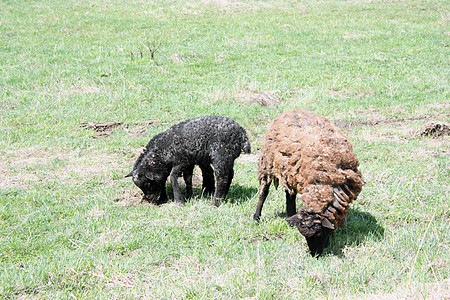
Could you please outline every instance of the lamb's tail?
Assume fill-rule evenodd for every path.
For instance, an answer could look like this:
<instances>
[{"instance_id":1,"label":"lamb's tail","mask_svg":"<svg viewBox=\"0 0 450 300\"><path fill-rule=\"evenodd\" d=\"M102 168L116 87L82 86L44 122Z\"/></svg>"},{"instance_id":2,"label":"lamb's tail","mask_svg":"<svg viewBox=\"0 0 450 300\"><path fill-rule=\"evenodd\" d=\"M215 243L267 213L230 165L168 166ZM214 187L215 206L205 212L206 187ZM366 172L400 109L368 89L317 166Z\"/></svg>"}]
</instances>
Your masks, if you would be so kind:
<instances>
[{"instance_id":1,"label":"lamb's tail","mask_svg":"<svg viewBox=\"0 0 450 300\"><path fill-rule=\"evenodd\" d=\"M250 154L251 152L251 148L248 138L245 136L244 140L241 145L241 147L242 151L246 154Z\"/></svg>"}]
</instances>

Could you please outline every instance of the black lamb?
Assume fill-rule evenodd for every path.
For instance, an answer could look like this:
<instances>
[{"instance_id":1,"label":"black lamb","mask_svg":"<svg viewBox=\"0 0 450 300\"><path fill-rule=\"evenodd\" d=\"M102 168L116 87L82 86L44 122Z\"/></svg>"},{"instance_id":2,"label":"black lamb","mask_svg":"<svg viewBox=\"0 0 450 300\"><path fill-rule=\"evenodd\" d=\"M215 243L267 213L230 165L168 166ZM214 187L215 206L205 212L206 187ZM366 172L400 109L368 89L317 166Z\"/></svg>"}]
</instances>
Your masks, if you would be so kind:
<instances>
[{"instance_id":1,"label":"black lamb","mask_svg":"<svg viewBox=\"0 0 450 300\"><path fill-rule=\"evenodd\" d=\"M250 153L251 149L248 138L244 129L232 119L220 116L205 116L187 120L173 126L167 130L154 136L149 142L143 152L137 160L131 173L125 177L132 176L134 182L143 192L145 196L153 197L159 193L158 204L168 201L165 186L168 176L173 187L174 198L176 202L184 202L184 198L181 196L178 184L178 177L183 176L186 186L186 198L190 198L192 194L192 177L194 166L198 165L202 172L203 182L202 186L206 193L214 193L212 204L216 206L226 197L234 174L233 168L234 162L241 152ZM214 174L216 179L216 186L214 182Z\"/></svg>"}]
</instances>

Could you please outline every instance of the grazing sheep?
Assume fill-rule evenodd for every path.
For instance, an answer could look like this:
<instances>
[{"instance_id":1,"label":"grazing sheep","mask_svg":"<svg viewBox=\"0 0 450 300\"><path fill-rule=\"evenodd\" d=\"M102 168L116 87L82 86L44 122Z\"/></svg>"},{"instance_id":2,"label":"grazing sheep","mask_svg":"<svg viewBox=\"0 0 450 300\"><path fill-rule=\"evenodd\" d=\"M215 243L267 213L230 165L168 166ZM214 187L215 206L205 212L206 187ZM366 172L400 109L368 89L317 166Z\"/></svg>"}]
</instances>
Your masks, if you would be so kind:
<instances>
[{"instance_id":1,"label":"grazing sheep","mask_svg":"<svg viewBox=\"0 0 450 300\"><path fill-rule=\"evenodd\" d=\"M264 202L267 196L272 180L276 188L280 182L286 190L286 214L291 225L295 225L303 236L305 236L312 256L320 255L328 243L329 235L339 226L343 226L344 217L348 211L349 204L356 199L361 190L364 183L357 168L359 164L357 157L353 152L351 143L339 129L327 119L301 109L297 109L280 114L269 127L261 153L258 166L258 177L260 185L259 200L254 216L254 220L259 220ZM296 193L301 193L301 199L305 205L296 213Z\"/></svg>"},{"instance_id":2,"label":"grazing sheep","mask_svg":"<svg viewBox=\"0 0 450 300\"><path fill-rule=\"evenodd\" d=\"M159 193L158 203L163 203L167 201L167 196L165 186L166 181L169 176L173 189L175 202L184 202L184 198L181 196L178 184L178 177L183 176L186 186L186 198L192 197L192 177L194 165L199 165L203 178L203 187L206 192L215 192L211 203L216 206L226 197L234 174L233 168L234 162L241 152L250 153L251 148L245 130L230 118L218 116L205 116L184 121L153 137L149 142L143 152L137 160L131 173L125 177L132 176L134 183L143 191L146 196L151 196ZM216 187L214 187L214 174L216 178ZM214 170L210 167L212 163Z\"/></svg>"}]
</instances>

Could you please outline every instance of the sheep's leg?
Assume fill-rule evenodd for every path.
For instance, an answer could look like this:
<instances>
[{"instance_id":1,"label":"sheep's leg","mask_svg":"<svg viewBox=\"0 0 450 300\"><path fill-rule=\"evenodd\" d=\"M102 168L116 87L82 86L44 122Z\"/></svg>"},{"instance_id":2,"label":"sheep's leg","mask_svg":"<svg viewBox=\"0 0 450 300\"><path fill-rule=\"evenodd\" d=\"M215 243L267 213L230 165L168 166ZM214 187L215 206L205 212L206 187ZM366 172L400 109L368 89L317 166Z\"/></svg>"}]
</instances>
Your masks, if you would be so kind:
<instances>
[{"instance_id":1,"label":"sheep's leg","mask_svg":"<svg viewBox=\"0 0 450 300\"><path fill-rule=\"evenodd\" d=\"M286 190L285 189L286 197L286 216L289 217L290 217L296 214L296 197L297 193L293 192L295 193L292 195Z\"/></svg>"},{"instance_id":2,"label":"sheep's leg","mask_svg":"<svg viewBox=\"0 0 450 300\"><path fill-rule=\"evenodd\" d=\"M255 221L259 221L261 214L263 205L268 195L269 191L270 183L265 183L267 184L262 184L260 187L259 196L259 200L257 206L256 211L253 217L253 218Z\"/></svg>"},{"instance_id":3,"label":"sheep's leg","mask_svg":"<svg viewBox=\"0 0 450 300\"><path fill-rule=\"evenodd\" d=\"M229 164L222 164L222 166L216 167L215 165L216 186L215 193L213 197L212 204L212 205L217 206L219 205L222 200L224 200L228 192L233 176L233 163Z\"/></svg>"},{"instance_id":4,"label":"sheep's leg","mask_svg":"<svg viewBox=\"0 0 450 300\"><path fill-rule=\"evenodd\" d=\"M234 176L234 171L235 170L231 169L230 173L229 173L227 185L226 190L228 194L229 189L231 185L232 180Z\"/></svg>"},{"instance_id":5,"label":"sheep's leg","mask_svg":"<svg viewBox=\"0 0 450 300\"><path fill-rule=\"evenodd\" d=\"M177 167L174 167L171 172L170 177L170 181L172 185L174 196L175 201L178 203L183 203L186 201L185 200L181 195L178 183L178 178L181 174L181 168Z\"/></svg>"},{"instance_id":6,"label":"sheep's leg","mask_svg":"<svg viewBox=\"0 0 450 300\"><path fill-rule=\"evenodd\" d=\"M192 180L194 165L190 166L183 172L183 178L185 182L186 190L186 198L191 198L193 194L192 185Z\"/></svg>"},{"instance_id":7,"label":"sheep's leg","mask_svg":"<svg viewBox=\"0 0 450 300\"><path fill-rule=\"evenodd\" d=\"M216 182L216 187L214 195L212 201L212 205L215 206L219 206L220 203L224 200L226 196L228 191L227 187L228 185L228 181L229 181L227 176L221 176L219 175L215 177L217 178Z\"/></svg>"},{"instance_id":8,"label":"sheep's leg","mask_svg":"<svg viewBox=\"0 0 450 300\"><path fill-rule=\"evenodd\" d=\"M166 184L166 180L165 180L161 182L160 183L160 195L158 200L158 204L166 203L167 201Z\"/></svg>"},{"instance_id":9,"label":"sheep's leg","mask_svg":"<svg viewBox=\"0 0 450 300\"><path fill-rule=\"evenodd\" d=\"M204 193L210 194L214 193L215 189L214 171L213 171L212 167L208 164L203 164L199 166L202 172L202 176L203 180L202 189L206 192Z\"/></svg>"}]
</instances>

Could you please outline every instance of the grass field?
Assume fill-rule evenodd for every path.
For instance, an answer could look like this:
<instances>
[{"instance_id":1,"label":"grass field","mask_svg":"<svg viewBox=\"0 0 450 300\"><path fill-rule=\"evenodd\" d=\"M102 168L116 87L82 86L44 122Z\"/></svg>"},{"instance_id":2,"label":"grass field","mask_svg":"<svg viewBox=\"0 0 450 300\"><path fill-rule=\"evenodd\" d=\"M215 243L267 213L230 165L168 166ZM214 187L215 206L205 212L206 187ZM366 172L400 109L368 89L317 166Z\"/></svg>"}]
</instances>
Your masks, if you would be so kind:
<instances>
[{"instance_id":1,"label":"grass field","mask_svg":"<svg viewBox=\"0 0 450 300\"><path fill-rule=\"evenodd\" d=\"M0 299L240 299L383 298L450 299L449 136L420 135L430 122L450 122L449 83L449 1L392 0L256 1L225 0L101 1L18 1L0 1ZM324 256L318 259L309 256L305 239L284 221L284 190L271 189L260 224L251 221L257 200L256 162L267 126L279 113L299 106L332 119L352 140L366 184L347 216L347 226L336 231ZM124 175L129 173L137 156L151 137L183 119L210 114L230 116L248 131L253 154L239 157L235 165L235 177L226 202L216 209L197 187L194 198L181 207L172 201L160 206L140 201L139 189Z\"/></svg>"}]
</instances>

